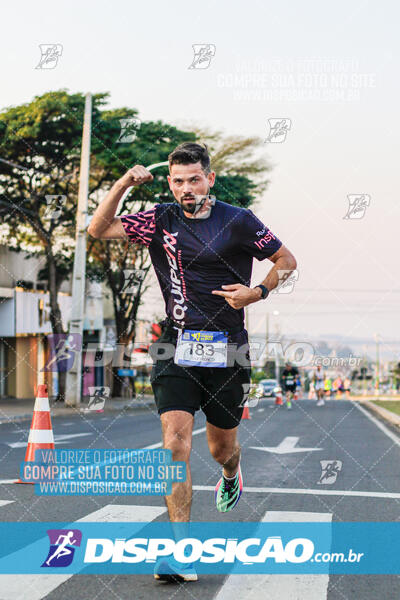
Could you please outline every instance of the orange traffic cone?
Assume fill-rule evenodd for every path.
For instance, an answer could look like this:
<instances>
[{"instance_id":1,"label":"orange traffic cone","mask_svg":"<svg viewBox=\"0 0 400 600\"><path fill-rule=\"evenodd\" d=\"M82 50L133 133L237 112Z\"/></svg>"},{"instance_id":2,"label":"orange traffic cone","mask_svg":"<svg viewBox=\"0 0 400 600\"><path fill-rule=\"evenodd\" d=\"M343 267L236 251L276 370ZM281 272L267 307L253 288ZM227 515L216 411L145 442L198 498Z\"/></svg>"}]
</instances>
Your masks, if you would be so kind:
<instances>
[{"instance_id":1,"label":"orange traffic cone","mask_svg":"<svg viewBox=\"0 0 400 600\"><path fill-rule=\"evenodd\" d=\"M279 392L276 394L275 405L283 405L282 393L280 392Z\"/></svg>"},{"instance_id":2,"label":"orange traffic cone","mask_svg":"<svg viewBox=\"0 0 400 600\"><path fill-rule=\"evenodd\" d=\"M242 420L245 419L251 419L251 418L250 414L249 409L247 401L244 406L244 409L242 415Z\"/></svg>"},{"instance_id":3,"label":"orange traffic cone","mask_svg":"<svg viewBox=\"0 0 400 600\"><path fill-rule=\"evenodd\" d=\"M47 385L38 384L37 394L35 402L32 422L24 462L35 461L35 451L38 449L53 449L55 448L52 428L47 390ZM19 479L14 483L33 483Z\"/></svg>"},{"instance_id":4,"label":"orange traffic cone","mask_svg":"<svg viewBox=\"0 0 400 600\"><path fill-rule=\"evenodd\" d=\"M296 402L299 398L299 393L296 391L294 394L294 399Z\"/></svg>"}]
</instances>

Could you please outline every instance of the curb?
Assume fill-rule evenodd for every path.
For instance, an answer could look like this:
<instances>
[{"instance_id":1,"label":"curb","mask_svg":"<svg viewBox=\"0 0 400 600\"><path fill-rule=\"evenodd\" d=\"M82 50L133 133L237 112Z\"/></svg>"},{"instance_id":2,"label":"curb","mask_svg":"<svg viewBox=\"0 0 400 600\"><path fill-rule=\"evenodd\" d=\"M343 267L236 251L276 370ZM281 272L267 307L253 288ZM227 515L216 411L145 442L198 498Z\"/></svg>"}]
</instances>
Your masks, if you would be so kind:
<instances>
[{"instance_id":1,"label":"curb","mask_svg":"<svg viewBox=\"0 0 400 600\"><path fill-rule=\"evenodd\" d=\"M393 396L394 395L389 396L381 395L374 396L370 395L365 396L361 395L355 395L350 397L350 400L363 401L371 401L373 402L377 400L394 401L398 401L400 400L400 396L399 395Z\"/></svg>"},{"instance_id":2,"label":"curb","mask_svg":"<svg viewBox=\"0 0 400 600\"><path fill-rule=\"evenodd\" d=\"M146 408L152 407L156 408L155 400L151 401L147 401L140 404L130 405L132 404L126 404L122 406L114 407L109 407L105 409L103 414L120 412L125 411L129 414L130 412L141 411ZM94 411L83 412L80 408L78 411L73 409L73 407L69 408L65 408L50 406L50 413L53 418L61 416L65 416L69 417L77 415L87 415ZM0 425L10 423L16 423L18 422L32 419L32 412L19 415L11 415L7 417L0 417ZM56 410L59 410L63 412L56 413Z\"/></svg>"},{"instance_id":3,"label":"curb","mask_svg":"<svg viewBox=\"0 0 400 600\"><path fill-rule=\"evenodd\" d=\"M360 404L364 405L371 410L379 415L384 419L389 422L393 425L400 427L400 416L390 411L383 407L376 405L372 402L364 400L365 401L359 401Z\"/></svg>"}]
</instances>

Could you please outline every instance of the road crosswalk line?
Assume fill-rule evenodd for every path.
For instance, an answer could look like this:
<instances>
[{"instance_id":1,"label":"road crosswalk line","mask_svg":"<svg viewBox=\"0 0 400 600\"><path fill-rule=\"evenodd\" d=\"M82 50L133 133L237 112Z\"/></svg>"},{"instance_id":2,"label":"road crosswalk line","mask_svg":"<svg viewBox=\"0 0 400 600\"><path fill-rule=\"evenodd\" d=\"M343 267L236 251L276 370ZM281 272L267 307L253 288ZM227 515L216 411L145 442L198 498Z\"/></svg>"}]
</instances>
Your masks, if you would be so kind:
<instances>
[{"instance_id":1,"label":"road crosswalk line","mask_svg":"<svg viewBox=\"0 0 400 600\"><path fill-rule=\"evenodd\" d=\"M228 576L225 582L214 600L231 600L234 596L243 600L257 600L261 597L271 600L293 599L300 600L323 600L327 598L329 575L325 574L319 575L287 575L279 574L253 575L233 574ZM263 517L261 522L332 522L332 513L319 513L284 511L267 511Z\"/></svg>"}]
</instances>

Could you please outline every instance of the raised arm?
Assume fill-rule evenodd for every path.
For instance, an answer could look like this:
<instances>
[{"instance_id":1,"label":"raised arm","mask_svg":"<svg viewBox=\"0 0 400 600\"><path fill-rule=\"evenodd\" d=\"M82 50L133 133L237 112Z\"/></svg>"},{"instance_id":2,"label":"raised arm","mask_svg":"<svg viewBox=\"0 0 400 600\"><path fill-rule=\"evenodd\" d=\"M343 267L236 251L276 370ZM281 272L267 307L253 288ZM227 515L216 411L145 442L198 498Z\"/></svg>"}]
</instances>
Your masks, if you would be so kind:
<instances>
[{"instance_id":1,"label":"raised arm","mask_svg":"<svg viewBox=\"0 0 400 600\"><path fill-rule=\"evenodd\" d=\"M120 218L115 216L118 206L120 200L127 188L140 185L153 180L153 175L143 166L137 165L132 168L121 178L115 182L111 189L95 211L88 229L88 233L93 237L99 239L121 239L127 237Z\"/></svg>"}]
</instances>

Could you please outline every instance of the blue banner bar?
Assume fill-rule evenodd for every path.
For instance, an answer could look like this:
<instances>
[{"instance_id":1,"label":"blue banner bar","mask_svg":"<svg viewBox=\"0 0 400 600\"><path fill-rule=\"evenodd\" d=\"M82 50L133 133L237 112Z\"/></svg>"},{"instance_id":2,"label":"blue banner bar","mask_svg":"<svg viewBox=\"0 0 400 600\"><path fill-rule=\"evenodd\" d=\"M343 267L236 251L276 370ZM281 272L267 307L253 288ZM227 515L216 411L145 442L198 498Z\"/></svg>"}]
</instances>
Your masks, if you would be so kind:
<instances>
[{"instance_id":1,"label":"blue banner bar","mask_svg":"<svg viewBox=\"0 0 400 600\"><path fill-rule=\"evenodd\" d=\"M103 574L133 573L140 574L152 573L158 559L167 556L183 564L191 563L199 574L233 573L252 574L274 573L283 574L399 574L400 540L400 523L275 523L235 522L191 523L187 537L175 540L170 522L132 523L32 523L0 523L1 554L0 559L0 574L70 573Z\"/></svg>"}]
</instances>

